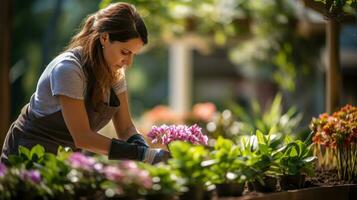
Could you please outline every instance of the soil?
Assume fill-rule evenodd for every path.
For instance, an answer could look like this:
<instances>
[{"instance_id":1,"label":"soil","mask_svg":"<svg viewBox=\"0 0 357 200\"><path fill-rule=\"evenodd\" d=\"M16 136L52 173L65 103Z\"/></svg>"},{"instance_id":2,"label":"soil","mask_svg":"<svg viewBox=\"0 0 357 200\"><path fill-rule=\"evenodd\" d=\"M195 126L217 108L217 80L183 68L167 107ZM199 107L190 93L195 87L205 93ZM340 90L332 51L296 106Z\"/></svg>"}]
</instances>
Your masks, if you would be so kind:
<instances>
[{"instance_id":1,"label":"soil","mask_svg":"<svg viewBox=\"0 0 357 200\"><path fill-rule=\"evenodd\" d=\"M329 186L347 184L357 184L357 180L354 180L352 183L347 181L338 180L337 170L321 169L317 169L315 172L315 176L313 177L306 177L305 186L306 187L325 186Z\"/></svg>"}]
</instances>

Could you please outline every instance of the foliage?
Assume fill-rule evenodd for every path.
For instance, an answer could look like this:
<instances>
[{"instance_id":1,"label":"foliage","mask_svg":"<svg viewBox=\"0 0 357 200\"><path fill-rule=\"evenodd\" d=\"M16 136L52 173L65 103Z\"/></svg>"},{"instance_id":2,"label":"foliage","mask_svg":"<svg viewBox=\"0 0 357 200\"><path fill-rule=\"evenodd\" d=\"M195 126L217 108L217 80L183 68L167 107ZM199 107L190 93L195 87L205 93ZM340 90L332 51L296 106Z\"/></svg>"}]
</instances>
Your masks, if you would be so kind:
<instances>
[{"instance_id":1,"label":"foliage","mask_svg":"<svg viewBox=\"0 0 357 200\"><path fill-rule=\"evenodd\" d=\"M161 163L161 164L153 166L148 164L141 164L141 167L149 172L153 184L151 188L148 192L149 195L154 194L164 194L173 196L174 195L179 191L180 185L180 179L175 170L171 169L169 165L165 165Z\"/></svg>"},{"instance_id":2,"label":"foliage","mask_svg":"<svg viewBox=\"0 0 357 200\"><path fill-rule=\"evenodd\" d=\"M4 173L1 169L0 190L7 191L11 191L4 194L6 198L12 199L15 198L21 198L22 192L32 191L33 198L40 196L45 199L48 198L71 199L109 197L120 197L124 196L131 197L136 197L145 195L152 186L152 179L149 175L148 171L140 169L136 163L132 161L110 162L102 162L102 158L98 157L90 157L78 152L73 153L62 148L60 148L57 156L50 153L45 153L43 147L37 145L30 150L24 147L20 147L18 155L12 155L10 161L10 166ZM35 181L37 185L30 184ZM22 187L23 184L27 184L26 187Z\"/></svg>"},{"instance_id":3,"label":"foliage","mask_svg":"<svg viewBox=\"0 0 357 200\"><path fill-rule=\"evenodd\" d=\"M339 179L343 180L352 181L357 177L357 113L357 107L351 105L347 105L331 115L325 113L320 115L319 118L313 118L310 127L314 134L313 138L313 142L315 145L315 151L321 160L323 161L327 159L332 160L330 157L332 155L335 159L337 163L332 162L326 163L322 163L333 167L337 167ZM321 152L321 148L326 149L326 153Z\"/></svg>"},{"instance_id":4,"label":"foliage","mask_svg":"<svg viewBox=\"0 0 357 200\"><path fill-rule=\"evenodd\" d=\"M297 29L299 18L296 9L296 1L280 0L268 0L266 1L247 1L247 8L251 22L250 30L251 36L246 40L235 46L230 53L231 60L238 65L237 69L246 76L256 79L270 79L279 85L279 89L289 92L293 92L296 88L295 83L304 75L311 74L313 67L316 63L318 56L318 49L322 47L324 41L318 38L305 38L300 35Z\"/></svg>"},{"instance_id":5,"label":"foliage","mask_svg":"<svg viewBox=\"0 0 357 200\"><path fill-rule=\"evenodd\" d=\"M275 172L281 175L298 175L303 174L312 175L314 174L314 170L316 158L313 154L311 149L311 145L308 145L308 139L304 142L297 140L293 141L288 137L286 137L286 145L279 149L276 153L276 165Z\"/></svg>"},{"instance_id":6,"label":"foliage","mask_svg":"<svg viewBox=\"0 0 357 200\"><path fill-rule=\"evenodd\" d=\"M297 18L295 10L295 5L293 1L279 0L256 1L242 0L238 1L224 0L215 1L213 0L204 0L194 1L178 0L170 1L160 0L156 1L128 0L127 2L134 4L142 14L148 27L149 31L153 36L150 38L156 43L162 43L158 41L168 41L186 35L194 34L199 35L201 39L209 39L213 38L215 43L219 45L229 44L230 52L230 58L237 66L237 70L249 77L255 74L264 79L273 77L273 81L277 83L281 89L288 91L295 91L295 82L300 74L307 74L316 61L316 48L320 48L324 41L322 40L318 42L306 39L298 35L295 30ZM103 0L100 6L102 8L112 2L118 2L115 0ZM246 41L237 43L233 42L242 37L248 38Z\"/></svg>"},{"instance_id":7,"label":"foliage","mask_svg":"<svg viewBox=\"0 0 357 200\"><path fill-rule=\"evenodd\" d=\"M175 141L170 144L170 150L172 157L168 162L171 168L178 171L178 175L183 178L184 184L186 187L193 185L204 186L207 180L207 167L202 167L201 163L208 158L208 151L202 146L192 145L192 144L180 141Z\"/></svg>"},{"instance_id":8,"label":"foliage","mask_svg":"<svg viewBox=\"0 0 357 200\"><path fill-rule=\"evenodd\" d=\"M245 134L249 134L250 131L260 130L262 133L267 134L270 132L279 136L287 135L291 135L291 133L295 132L302 118L302 114L297 112L297 109L294 107L290 107L287 112L283 112L282 96L279 92L275 97L273 101L265 113L262 109L257 100L252 100L250 105L250 109L246 110L241 106L237 104L231 103L230 106L232 111L241 123L243 128L239 131Z\"/></svg>"},{"instance_id":9,"label":"foliage","mask_svg":"<svg viewBox=\"0 0 357 200\"><path fill-rule=\"evenodd\" d=\"M262 184L264 176L275 176L274 168L277 164L276 165L277 156L276 152L282 145L283 147L282 139L277 137L270 133L267 135L265 135L257 129L256 133L249 136L242 136L240 139L240 146L242 152L242 156L247 157L247 164L252 170L247 174L247 180L251 182L257 180L261 182Z\"/></svg>"},{"instance_id":10,"label":"foliage","mask_svg":"<svg viewBox=\"0 0 357 200\"><path fill-rule=\"evenodd\" d=\"M357 1L355 0L315 0L316 2L320 2L324 4L326 8L326 16L331 19L338 19L342 17L347 13L352 14L356 14L357 6Z\"/></svg>"},{"instance_id":11,"label":"foliage","mask_svg":"<svg viewBox=\"0 0 357 200\"><path fill-rule=\"evenodd\" d=\"M244 183L246 179L246 175L244 173L245 161L241 155L241 152L238 146L234 145L232 141L228 139L224 139L223 137L219 137L216 142L214 146L214 150L210 154L211 162L210 167L208 171L211 182L216 184L229 183Z\"/></svg>"}]
</instances>

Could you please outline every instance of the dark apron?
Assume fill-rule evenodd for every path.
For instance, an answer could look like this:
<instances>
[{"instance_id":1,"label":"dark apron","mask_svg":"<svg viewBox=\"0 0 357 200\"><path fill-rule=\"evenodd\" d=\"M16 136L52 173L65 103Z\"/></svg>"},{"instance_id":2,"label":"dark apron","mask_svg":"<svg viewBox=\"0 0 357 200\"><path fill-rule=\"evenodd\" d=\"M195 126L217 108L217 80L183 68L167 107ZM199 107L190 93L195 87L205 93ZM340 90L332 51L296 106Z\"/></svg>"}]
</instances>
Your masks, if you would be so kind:
<instances>
[{"instance_id":1,"label":"dark apron","mask_svg":"<svg viewBox=\"0 0 357 200\"><path fill-rule=\"evenodd\" d=\"M42 145L45 149L46 152L57 154L57 150L59 146L68 147L72 148L75 151L80 150L75 147L73 139L66 126L61 110L46 116L38 118L32 113L28 105L25 105L18 118L11 126L5 138L1 155L1 162L6 163L10 154L18 154L18 148L20 145L30 149L34 146L38 144ZM95 108L91 105L86 103L86 109L91 129L97 131L104 127L112 118L114 114L119 110L120 102L112 88L110 91L110 96L108 104L102 102Z\"/></svg>"}]
</instances>

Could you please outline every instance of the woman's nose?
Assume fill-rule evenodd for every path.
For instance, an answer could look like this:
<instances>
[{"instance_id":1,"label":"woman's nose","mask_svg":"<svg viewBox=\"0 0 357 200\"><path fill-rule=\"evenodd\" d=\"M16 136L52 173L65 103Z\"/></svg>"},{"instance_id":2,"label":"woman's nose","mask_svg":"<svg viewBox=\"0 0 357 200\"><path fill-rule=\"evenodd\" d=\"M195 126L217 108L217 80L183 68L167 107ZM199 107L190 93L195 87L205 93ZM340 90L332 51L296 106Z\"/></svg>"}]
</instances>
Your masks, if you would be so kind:
<instances>
[{"instance_id":1,"label":"woman's nose","mask_svg":"<svg viewBox=\"0 0 357 200\"><path fill-rule=\"evenodd\" d=\"M127 56L123 61L123 64L129 66L132 64L133 57L131 55Z\"/></svg>"}]
</instances>

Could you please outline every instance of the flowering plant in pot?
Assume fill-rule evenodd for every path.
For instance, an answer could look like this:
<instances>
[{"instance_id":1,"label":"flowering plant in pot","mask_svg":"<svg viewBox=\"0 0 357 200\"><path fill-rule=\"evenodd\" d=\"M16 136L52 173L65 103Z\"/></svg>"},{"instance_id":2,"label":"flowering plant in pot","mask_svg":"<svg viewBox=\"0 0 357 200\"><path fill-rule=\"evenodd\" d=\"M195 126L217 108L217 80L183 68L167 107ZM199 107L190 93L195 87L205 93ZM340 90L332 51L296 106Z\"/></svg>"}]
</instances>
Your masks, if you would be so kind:
<instances>
[{"instance_id":1,"label":"flowering plant in pot","mask_svg":"<svg viewBox=\"0 0 357 200\"><path fill-rule=\"evenodd\" d=\"M322 162L319 162L320 166L326 166L330 168L337 168L338 176L340 180L351 182L356 181L357 177L357 111L357 107L351 105L347 105L331 115L325 113L320 115L319 118L313 118L310 127L314 135L312 139L313 140L315 153Z\"/></svg>"},{"instance_id":2,"label":"flowering plant in pot","mask_svg":"<svg viewBox=\"0 0 357 200\"><path fill-rule=\"evenodd\" d=\"M214 150L210 154L210 161L205 161L209 167L208 173L210 178L210 181L215 184L218 197L233 196L241 196L243 191L245 180L246 182L246 176L244 173L245 165L245 161L241 154L240 148L236 145L234 145L232 141L228 139L224 139L223 137L218 137L214 146Z\"/></svg>"},{"instance_id":3,"label":"flowering plant in pot","mask_svg":"<svg viewBox=\"0 0 357 200\"><path fill-rule=\"evenodd\" d=\"M206 189L207 177L207 167L202 166L202 162L207 159L208 155L208 150L204 146L200 145L193 145L193 144L181 141L175 141L170 144L170 149L172 157L168 162L171 169L177 171L178 176L181 183L180 192L181 192L180 199L202 199Z\"/></svg>"},{"instance_id":4,"label":"flowering plant in pot","mask_svg":"<svg viewBox=\"0 0 357 200\"><path fill-rule=\"evenodd\" d=\"M49 153L45 153L42 146L38 145L29 150L25 147L21 147L18 155L11 156L10 162L10 166L6 171L15 172L20 175L24 169L28 171L26 177L33 177L34 172L39 172L41 180L37 183L38 187L43 185L46 190L41 190L40 196L44 199L89 199L122 198L130 198L134 199L146 195L148 190L152 187L152 180L147 171L142 169L137 166L136 162L132 161L127 161L115 162L105 161L100 157L91 157L79 152L66 151L61 147L57 155ZM7 186L11 181L13 176L8 176L4 182L0 181L0 188L11 189L12 193L8 193L9 199L17 198L23 189L27 194L30 190L26 187L22 187L18 184Z\"/></svg>"},{"instance_id":5,"label":"flowering plant in pot","mask_svg":"<svg viewBox=\"0 0 357 200\"><path fill-rule=\"evenodd\" d=\"M304 142L297 140L292 141L289 137L286 137L286 145L276 151L274 156L276 157L274 170L280 177L280 185L282 190L302 188L304 185L306 175L312 176L314 172L316 158L313 154L311 149L311 145L308 145L308 139Z\"/></svg>"}]
</instances>

